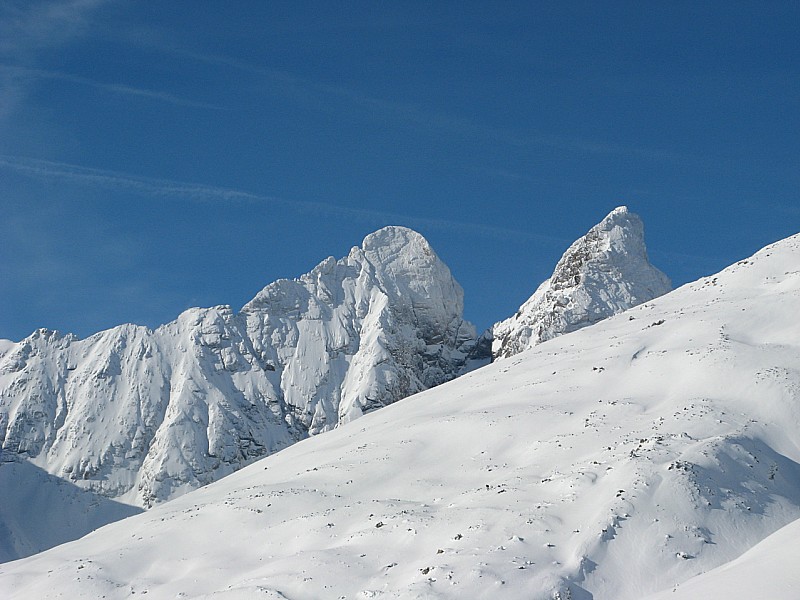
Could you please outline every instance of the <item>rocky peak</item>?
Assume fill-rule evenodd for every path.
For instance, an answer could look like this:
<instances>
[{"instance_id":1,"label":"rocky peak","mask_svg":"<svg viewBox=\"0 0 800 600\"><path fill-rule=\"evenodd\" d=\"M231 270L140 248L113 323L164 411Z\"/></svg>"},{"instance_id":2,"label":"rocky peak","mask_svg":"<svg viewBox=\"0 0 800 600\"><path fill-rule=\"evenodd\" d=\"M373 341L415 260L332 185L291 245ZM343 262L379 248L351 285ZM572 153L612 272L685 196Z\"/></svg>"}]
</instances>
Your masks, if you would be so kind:
<instances>
[{"instance_id":1,"label":"rocky peak","mask_svg":"<svg viewBox=\"0 0 800 600\"><path fill-rule=\"evenodd\" d=\"M603 220L570 246L559 261L552 276L539 287L514 316L493 326L489 335L492 339L492 357L497 358L508 357L556 336L576 330L671 291L670 279L649 263L644 240L644 228L641 219L622 205L610 212Z\"/></svg>"}]
</instances>

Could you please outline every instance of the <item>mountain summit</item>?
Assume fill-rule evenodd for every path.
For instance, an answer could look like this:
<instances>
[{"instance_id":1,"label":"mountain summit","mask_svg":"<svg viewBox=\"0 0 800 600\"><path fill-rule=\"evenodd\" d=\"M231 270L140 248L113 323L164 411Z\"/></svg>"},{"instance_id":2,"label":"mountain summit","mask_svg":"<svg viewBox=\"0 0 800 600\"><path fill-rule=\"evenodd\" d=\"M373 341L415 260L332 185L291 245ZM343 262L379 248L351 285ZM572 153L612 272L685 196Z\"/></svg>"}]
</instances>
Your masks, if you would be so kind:
<instances>
[{"instance_id":1,"label":"mountain summit","mask_svg":"<svg viewBox=\"0 0 800 600\"><path fill-rule=\"evenodd\" d=\"M493 358L508 357L557 336L577 330L671 291L669 278L649 263L644 240L644 228L641 219L622 205L615 209L585 235L573 243L559 261L552 276L540 285L533 295L523 304L514 316L494 325L490 332Z\"/></svg>"},{"instance_id":2,"label":"mountain summit","mask_svg":"<svg viewBox=\"0 0 800 600\"><path fill-rule=\"evenodd\" d=\"M282 395L292 421L311 434L325 431L375 409L453 378L466 359L466 352L475 340L475 328L463 319L463 290L423 236L407 228L390 226L368 235L360 247L354 247L348 256L336 262L331 256L298 280L281 280L266 286L241 312L255 349L271 365L280 365Z\"/></svg>"}]
</instances>

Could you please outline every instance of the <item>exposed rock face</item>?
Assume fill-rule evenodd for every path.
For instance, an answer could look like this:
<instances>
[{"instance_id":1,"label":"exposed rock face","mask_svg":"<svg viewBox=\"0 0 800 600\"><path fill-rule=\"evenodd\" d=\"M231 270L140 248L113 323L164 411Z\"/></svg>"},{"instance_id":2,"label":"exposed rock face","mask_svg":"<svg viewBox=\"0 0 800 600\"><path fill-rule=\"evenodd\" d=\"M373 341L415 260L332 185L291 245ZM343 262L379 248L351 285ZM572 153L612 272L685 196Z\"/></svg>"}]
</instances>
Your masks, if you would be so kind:
<instances>
[{"instance_id":1,"label":"exposed rock face","mask_svg":"<svg viewBox=\"0 0 800 600\"><path fill-rule=\"evenodd\" d=\"M523 304L514 316L493 326L482 338L484 346L489 338L492 342L492 355L494 359L508 357L555 337L582 328L671 291L671 283L665 275L649 263L644 241L643 225L640 218L623 206L615 209L584 236L572 244L559 261L552 276L540 285L533 295Z\"/></svg>"},{"instance_id":2,"label":"exposed rock face","mask_svg":"<svg viewBox=\"0 0 800 600\"><path fill-rule=\"evenodd\" d=\"M462 318L464 292L421 235L401 227L388 227L371 234L342 260L328 258L298 280L280 280L267 286L237 314L226 306L186 310L177 320L155 330L127 324L84 339L41 329L19 343L0 344L0 442L3 450L27 458L45 470L95 492L149 506L211 482L303 438L333 428L367 412L455 377L475 340L475 328Z\"/></svg>"}]
</instances>

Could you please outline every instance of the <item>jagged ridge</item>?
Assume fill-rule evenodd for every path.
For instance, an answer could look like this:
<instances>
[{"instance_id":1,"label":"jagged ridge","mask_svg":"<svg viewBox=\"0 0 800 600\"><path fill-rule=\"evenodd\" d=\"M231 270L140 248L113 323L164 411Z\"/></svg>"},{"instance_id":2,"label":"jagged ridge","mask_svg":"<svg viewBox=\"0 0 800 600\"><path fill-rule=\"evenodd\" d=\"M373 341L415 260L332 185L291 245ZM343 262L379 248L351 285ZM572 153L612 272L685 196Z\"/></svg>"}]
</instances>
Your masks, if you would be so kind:
<instances>
[{"instance_id":1,"label":"jagged ridge","mask_svg":"<svg viewBox=\"0 0 800 600\"><path fill-rule=\"evenodd\" d=\"M462 367L476 331L463 317L463 291L422 235L402 227L388 227L372 234L340 261L328 258L298 280L281 280L267 286L237 314L227 306L188 310L173 322L154 330L128 324L82 339L42 329L19 343L0 348L0 441L4 450L25 457L49 472L106 495L148 506L215 480L260 457L400 399L453 378Z\"/></svg>"},{"instance_id":2,"label":"jagged ridge","mask_svg":"<svg viewBox=\"0 0 800 600\"><path fill-rule=\"evenodd\" d=\"M128 324L82 339L42 329L18 344L0 345L0 441L4 450L29 459L46 471L102 494L147 507L216 480L248 463L414 393L436 386L479 364L478 355L487 352L494 334L494 357L507 356L539 342L579 328L669 290L669 280L647 262L640 219L621 206L569 248L550 279L542 285L516 316L496 326L476 343L474 327L463 319L463 291L422 235L402 227L387 227L368 236L343 259L327 258L306 275L269 284L236 314L229 306L189 309L172 322L155 330Z\"/></svg>"}]
</instances>

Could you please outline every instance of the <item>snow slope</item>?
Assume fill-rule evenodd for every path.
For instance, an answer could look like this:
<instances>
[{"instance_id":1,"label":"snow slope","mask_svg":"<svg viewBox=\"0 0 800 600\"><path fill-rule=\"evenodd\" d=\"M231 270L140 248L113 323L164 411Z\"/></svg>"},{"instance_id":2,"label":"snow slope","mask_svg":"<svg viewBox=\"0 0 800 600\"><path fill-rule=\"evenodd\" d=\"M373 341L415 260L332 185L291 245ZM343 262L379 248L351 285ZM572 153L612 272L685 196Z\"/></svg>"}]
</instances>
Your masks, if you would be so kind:
<instances>
[{"instance_id":1,"label":"snow slope","mask_svg":"<svg viewBox=\"0 0 800 600\"><path fill-rule=\"evenodd\" d=\"M800 519L782 528L759 543L735 560L694 578L669 590L651 596L646 600L689 600L719 598L727 600L752 600L758 598L777 600L783 599L792 600L800 597L800 571L797 566L800 562Z\"/></svg>"},{"instance_id":2,"label":"snow slope","mask_svg":"<svg viewBox=\"0 0 800 600\"><path fill-rule=\"evenodd\" d=\"M0 587L9 599L125 597L146 592L149 598L381 598L640 599L734 560L772 533L800 518L800 319L800 236L780 242L721 272L591 327L545 342L532 349L396 403L319 437L309 438L217 482L139 515L104 527L82 539L0 567Z\"/></svg>"},{"instance_id":3,"label":"snow slope","mask_svg":"<svg viewBox=\"0 0 800 600\"><path fill-rule=\"evenodd\" d=\"M644 240L644 229L641 219L622 205L615 209L585 235L572 244L559 261L552 276L538 287L534 293L520 308L515 315L494 325L484 337L491 338L491 353L494 359L512 356L526 349L563 334L585 327L666 293L672 289L668 278L649 263Z\"/></svg>"},{"instance_id":4,"label":"snow slope","mask_svg":"<svg viewBox=\"0 0 800 600\"><path fill-rule=\"evenodd\" d=\"M92 493L45 472L26 460L0 462L0 492L2 496L0 503L0 563L31 555L60 544L79 538L104 525L141 512L140 509L120 503Z\"/></svg>"}]
</instances>

